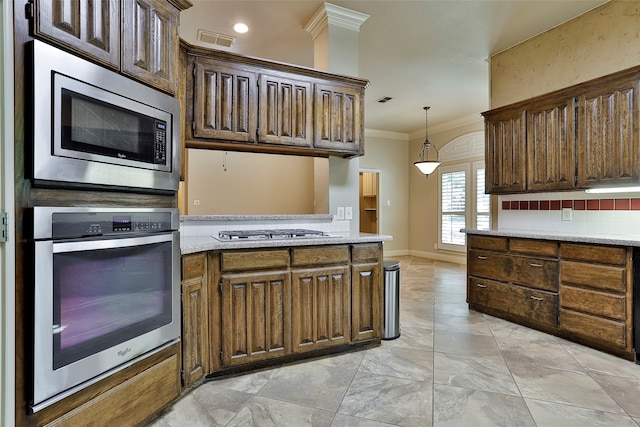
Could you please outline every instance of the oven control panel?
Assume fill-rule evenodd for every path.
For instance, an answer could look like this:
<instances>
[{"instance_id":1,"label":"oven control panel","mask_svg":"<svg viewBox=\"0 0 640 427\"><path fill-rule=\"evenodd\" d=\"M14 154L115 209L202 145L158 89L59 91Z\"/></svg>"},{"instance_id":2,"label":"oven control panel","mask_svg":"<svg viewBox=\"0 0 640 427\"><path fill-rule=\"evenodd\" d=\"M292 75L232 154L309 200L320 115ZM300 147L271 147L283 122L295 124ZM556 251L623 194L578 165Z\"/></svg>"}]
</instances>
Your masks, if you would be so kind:
<instances>
[{"instance_id":1,"label":"oven control panel","mask_svg":"<svg viewBox=\"0 0 640 427\"><path fill-rule=\"evenodd\" d=\"M146 211L142 212L122 211L67 212L52 212L51 217L51 237L55 239L91 236L118 235L130 235L173 231L178 229L176 218L176 213L169 209L164 210L158 209L158 211Z\"/></svg>"}]
</instances>

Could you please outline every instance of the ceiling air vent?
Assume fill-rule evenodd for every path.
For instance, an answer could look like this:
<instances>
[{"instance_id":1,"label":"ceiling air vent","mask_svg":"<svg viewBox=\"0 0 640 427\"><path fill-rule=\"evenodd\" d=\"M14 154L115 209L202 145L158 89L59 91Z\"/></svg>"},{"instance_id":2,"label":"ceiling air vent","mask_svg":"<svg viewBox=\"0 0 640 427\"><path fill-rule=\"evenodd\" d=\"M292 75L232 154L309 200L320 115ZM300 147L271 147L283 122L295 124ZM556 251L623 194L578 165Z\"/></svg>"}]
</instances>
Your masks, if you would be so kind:
<instances>
[{"instance_id":1,"label":"ceiling air vent","mask_svg":"<svg viewBox=\"0 0 640 427\"><path fill-rule=\"evenodd\" d=\"M208 44L226 48L232 48L236 40L236 37L199 29L198 31L197 38L198 40Z\"/></svg>"},{"instance_id":2,"label":"ceiling air vent","mask_svg":"<svg viewBox=\"0 0 640 427\"><path fill-rule=\"evenodd\" d=\"M382 97L377 100L378 103L385 103L391 100L393 98L386 96L384 97Z\"/></svg>"}]
</instances>

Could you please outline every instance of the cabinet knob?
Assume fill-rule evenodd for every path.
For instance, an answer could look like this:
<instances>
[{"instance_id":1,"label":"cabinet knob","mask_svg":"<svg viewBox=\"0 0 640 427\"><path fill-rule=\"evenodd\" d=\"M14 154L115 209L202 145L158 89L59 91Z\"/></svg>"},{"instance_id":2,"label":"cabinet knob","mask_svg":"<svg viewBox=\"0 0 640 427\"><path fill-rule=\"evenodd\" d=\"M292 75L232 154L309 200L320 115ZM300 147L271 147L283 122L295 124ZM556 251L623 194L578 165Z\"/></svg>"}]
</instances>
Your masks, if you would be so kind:
<instances>
[{"instance_id":1,"label":"cabinet knob","mask_svg":"<svg viewBox=\"0 0 640 427\"><path fill-rule=\"evenodd\" d=\"M535 296L533 296L533 295L529 297L532 299L538 301L544 301L544 298L539 297Z\"/></svg>"}]
</instances>

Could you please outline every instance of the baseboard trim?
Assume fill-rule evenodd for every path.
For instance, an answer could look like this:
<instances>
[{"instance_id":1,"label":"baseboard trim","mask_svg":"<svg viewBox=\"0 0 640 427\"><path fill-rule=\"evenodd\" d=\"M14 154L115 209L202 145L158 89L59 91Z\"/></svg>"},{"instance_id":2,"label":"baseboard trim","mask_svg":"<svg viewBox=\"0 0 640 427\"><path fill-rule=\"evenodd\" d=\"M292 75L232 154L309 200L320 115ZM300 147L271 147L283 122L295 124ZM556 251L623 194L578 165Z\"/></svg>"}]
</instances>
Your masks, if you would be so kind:
<instances>
[{"instance_id":1,"label":"baseboard trim","mask_svg":"<svg viewBox=\"0 0 640 427\"><path fill-rule=\"evenodd\" d=\"M409 250L409 255L424 258L432 259L445 262L449 262L463 265L467 264L466 254L459 254L461 255L450 253L435 253L431 252L415 251Z\"/></svg>"}]
</instances>

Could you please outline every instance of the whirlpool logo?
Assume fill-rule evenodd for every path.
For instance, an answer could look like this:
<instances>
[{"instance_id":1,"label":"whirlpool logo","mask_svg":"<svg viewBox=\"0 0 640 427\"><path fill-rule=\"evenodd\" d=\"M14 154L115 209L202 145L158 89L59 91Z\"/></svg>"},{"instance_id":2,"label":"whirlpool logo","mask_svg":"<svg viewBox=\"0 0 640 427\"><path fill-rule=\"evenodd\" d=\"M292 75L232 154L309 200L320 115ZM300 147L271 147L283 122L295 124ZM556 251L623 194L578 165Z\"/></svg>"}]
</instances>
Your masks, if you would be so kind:
<instances>
[{"instance_id":1,"label":"whirlpool logo","mask_svg":"<svg viewBox=\"0 0 640 427\"><path fill-rule=\"evenodd\" d=\"M126 349L118 351L117 354L120 357L124 357L129 353L132 351L130 347L127 347Z\"/></svg>"},{"instance_id":2,"label":"whirlpool logo","mask_svg":"<svg viewBox=\"0 0 640 427\"><path fill-rule=\"evenodd\" d=\"M118 158L122 159L126 159L127 157L127 155L122 153L117 153Z\"/></svg>"}]
</instances>

